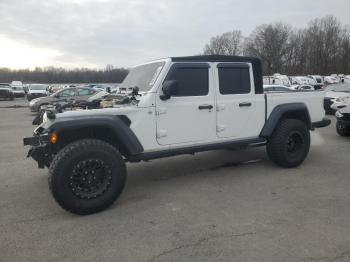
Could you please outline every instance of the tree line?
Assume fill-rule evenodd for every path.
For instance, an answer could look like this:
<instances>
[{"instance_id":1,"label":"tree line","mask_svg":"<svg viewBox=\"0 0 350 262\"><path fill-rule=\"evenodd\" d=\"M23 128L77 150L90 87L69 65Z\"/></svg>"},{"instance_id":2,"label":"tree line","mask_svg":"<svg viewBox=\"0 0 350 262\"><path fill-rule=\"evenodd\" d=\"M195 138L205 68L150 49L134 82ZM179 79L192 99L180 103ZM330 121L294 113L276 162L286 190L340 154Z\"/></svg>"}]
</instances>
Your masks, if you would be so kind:
<instances>
[{"instance_id":1,"label":"tree line","mask_svg":"<svg viewBox=\"0 0 350 262\"><path fill-rule=\"evenodd\" d=\"M122 82L125 77L128 73L128 70L123 68L114 68L110 65L107 65L105 69L101 70L88 69L84 68L78 69L67 69L52 67L46 67L42 68L38 67L33 70L27 69L20 69L16 70L7 68L0 68L0 82L9 83L14 80L21 81L27 83L96 83L118 83Z\"/></svg>"},{"instance_id":2,"label":"tree line","mask_svg":"<svg viewBox=\"0 0 350 262\"><path fill-rule=\"evenodd\" d=\"M350 31L349 26L344 26L335 16L326 16L326 17L314 19L309 22L306 28L302 29L297 29L288 24L283 23L265 24L258 26L246 37L242 34L240 30L234 30L211 38L204 48L203 53L207 55L211 54L230 55L243 55L257 57L262 60L263 70L265 75L269 75L275 73L281 73L289 75L302 75L315 74L326 75L337 73L350 74Z\"/></svg>"}]
</instances>

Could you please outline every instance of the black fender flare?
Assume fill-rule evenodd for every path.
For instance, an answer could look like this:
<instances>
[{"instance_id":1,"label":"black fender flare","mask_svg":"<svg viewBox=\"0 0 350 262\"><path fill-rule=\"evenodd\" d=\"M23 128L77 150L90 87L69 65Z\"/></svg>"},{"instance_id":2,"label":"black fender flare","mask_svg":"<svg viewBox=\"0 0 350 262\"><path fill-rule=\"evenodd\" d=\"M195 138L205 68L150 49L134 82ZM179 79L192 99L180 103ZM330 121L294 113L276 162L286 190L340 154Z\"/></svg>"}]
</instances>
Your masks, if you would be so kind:
<instances>
[{"instance_id":1,"label":"black fender flare","mask_svg":"<svg viewBox=\"0 0 350 262\"><path fill-rule=\"evenodd\" d=\"M313 129L312 125L311 120L307 106L303 103L286 103L288 104L284 104L278 105L274 108L269 117L266 121L264 126L260 134L260 137L266 138L270 137L282 118L286 117L296 119L303 120L311 131Z\"/></svg>"},{"instance_id":2,"label":"black fender flare","mask_svg":"<svg viewBox=\"0 0 350 262\"><path fill-rule=\"evenodd\" d=\"M131 121L126 116L122 115L112 116L101 115L91 116L91 115L87 117L83 116L80 118L69 118L69 117L62 119L62 120L58 118L49 128L51 132L56 131L58 138L62 132L70 131L93 128L97 127L100 128L107 128L112 131L115 136L125 149L128 155L133 155L138 154L144 151L142 144L140 142L130 127Z\"/></svg>"}]
</instances>

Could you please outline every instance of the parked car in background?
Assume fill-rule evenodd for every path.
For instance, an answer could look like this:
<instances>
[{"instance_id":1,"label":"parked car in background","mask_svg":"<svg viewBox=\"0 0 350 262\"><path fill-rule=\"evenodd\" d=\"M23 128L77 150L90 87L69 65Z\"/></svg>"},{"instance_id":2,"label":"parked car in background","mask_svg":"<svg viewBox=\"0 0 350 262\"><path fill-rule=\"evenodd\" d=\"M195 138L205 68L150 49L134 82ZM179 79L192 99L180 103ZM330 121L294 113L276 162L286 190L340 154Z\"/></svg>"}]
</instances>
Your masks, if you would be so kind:
<instances>
[{"instance_id":1,"label":"parked car in background","mask_svg":"<svg viewBox=\"0 0 350 262\"><path fill-rule=\"evenodd\" d=\"M28 101L30 101L35 98L42 97L44 97L48 95L49 94L48 90L49 86L44 84L31 84L28 86L27 97Z\"/></svg>"},{"instance_id":2,"label":"parked car in background","mask_svg":"<svg viewBox=\"0 0 350 262\"><path fill-rule=\"evenodd\" d=\"M308 85L309 83L310 78L299 76L292 76L294 77L290 77L291 81L291 84L294 85Z\"/></svg>"},{"instance_id":3,"label":"parked car in background","mask_svg":"<svg viewBox=\"0 0 350 262\"><path fill-rule=\"evenodd\" d=\"M350 75L345 75L344 78L344 82L346 83L350 83Z\"/></svg>"},{"instance_id":4,"label":"parked car in background","mask_svg":"<svg viewBox=\"0 0 350 262\"><path fill-rule=\"evenodd\" d=\"M10 85L11 84L4 83L0 83L0 98L3 99L14 100L14 94Z\"/></svg>"},{"instance_id":5,"label":"parked car in background","mask_svg":"<svg viewBox=\"0 0 350 262\"><path fill-rule=\"evenodd\" d=\"M297 86L296 89L296 90L303 91L314 91L315 89L313 85L305 84L301 84Z\"/></svg>"},{"instance_id":6,"label":"parked car in background","mask_svg":"<svg viewBox=\"0 0 350 262\"><path fill-rule=\"evenodd\" d=\"M34 112L38 112L39 111L41 106L51 104L55 102L61 101L78 100L82 100L87 99L93 95L98 91L101 91L93 88L79 87L72 87L74 88L69 88L63 89L49 96L38 98L31 100L29 104L30 110L30 111Z\"/></svg>"},{"instance_id":7,"label":"parked car in background","mask_svg":"<svg viewBox=\"0 0 350 262\"><path fill-rule=\"evenodd\" d=\"M264 85L263 88L264 92L292 92L295 91L290 88L282 85Z\"/></svg>"},{"instance_id":8,"label":"parked car in background","mask_svg":"<svg viewBox=\"0 0 350 262\"><path fill-rule=\"evenodd\" d=\"M335 77L331 76L325 76L324 78L324 82L326 85L335 84L339 83L339 79Z\"/></svg>"},{"instance_id":9,"label":"parked car in background","mask_svg":"<svg viewBox=\"0 0 350 262\"><path fill-rule=\"evenodd\" d=\"M307 77L311 78L317 83L314 86L315 89L318 90L316 89L321 89L324 85L323 77L319 75L308 75Z\"/></svg>"},{"instance_id":10,"label":"parked car in background","mask_svg":"<svg viewBox=\"0 0 350 262\"><path fill-rule=\"evenodd\" d=\"M282 85L287 86L291 86L291 83L289 77L286 75L282 75L278 73L276 73L272 76L275 77L277 79L279 79L282 83Z\"/></svg>"},{"instance_id":11,"label":"parked car in background","mask_svg":"<svg viewBox=\"0 0 350 262\"><path fill-rule=\"evenodd\" d=\"M11 87L13 92L16 98L17 97L25 97L25 93L22 82L20 81L12 81L11 83Z\"/></svg>"},{"instance_id":12,"label":"parked car in background","mask_svg":"<svg viewBox=\"0 0 350 262\"><path fill-rule=\"evenodd\" d=\"M350 103L350 97L348 96L344 96L346 97L339 97L335 99L331 100L333 101L333 105L332 103L331 107L334 111L335 109L335 111L345 107L349 105Z\"/></svg>"},{"instance_id":13,"label":"parked car in background","mask_svg":"<svg viewBox=\"0 0 350 262\"><path fill-rule=\"evenodd\" d=\"M325 88L324 107L325 110L327 114L334 114L335 112L335 110L331 108L331 106L337 98L342 97L350 96L350 83L344 83L340 84L336 84L330 85Z\"/></svg>"},{"instance_id":14,"label":"parked car in background","mask_svg":"<svg viewBox=\"0 0 350 262\"><path fill-rule=\"evenodd\" d=\"M283 86L283 84L282 80L272 76L264 76L263 79L263 84L266 85L278 85Z\"/></svg>"},{"instance_id":15,"label":"parked car in background","mask_svg":"<svg viewBox=\"0 0 350 262\"><path fill-rule=\"evenodd\" d=\"M335 114L337 119L336 128L337 133L341 136L350 136L350 106L349 104L343 108L339 109Z\"/></svg>"}]
</instances>

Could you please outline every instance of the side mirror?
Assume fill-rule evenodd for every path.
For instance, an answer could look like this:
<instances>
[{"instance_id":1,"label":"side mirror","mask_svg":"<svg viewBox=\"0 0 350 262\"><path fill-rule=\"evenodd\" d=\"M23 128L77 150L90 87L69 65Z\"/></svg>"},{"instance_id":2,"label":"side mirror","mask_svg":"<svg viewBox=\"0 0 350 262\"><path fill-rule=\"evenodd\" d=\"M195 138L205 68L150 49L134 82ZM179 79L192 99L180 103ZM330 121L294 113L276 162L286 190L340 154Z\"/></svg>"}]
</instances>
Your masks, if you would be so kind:
<instances>
[{"instance_id":1,"label":"side mirror","mask_svg":"<svg viewBox=\"0 0 350 262\"><path fill-rule=\"evenodd\" d=\"M162 87L163 95L160 96L161 101L162 100L167 100L171 98L169 97L176 95L178 91L178 81L176 80L168 80L164 82Z\"/></svg>"}]
</instances>

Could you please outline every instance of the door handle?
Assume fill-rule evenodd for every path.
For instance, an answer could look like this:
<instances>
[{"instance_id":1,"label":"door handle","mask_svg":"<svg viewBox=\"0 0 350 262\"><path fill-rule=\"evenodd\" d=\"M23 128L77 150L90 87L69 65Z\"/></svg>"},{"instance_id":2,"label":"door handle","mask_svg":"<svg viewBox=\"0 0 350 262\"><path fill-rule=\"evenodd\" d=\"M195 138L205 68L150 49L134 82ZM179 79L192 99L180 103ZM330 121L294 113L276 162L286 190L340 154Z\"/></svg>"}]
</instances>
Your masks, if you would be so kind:
<instances>
[{"instance_id":1,"label":"door handle","mask_svg":"<svg viewBox=\"0 0 350 262\"><path fill-rule=\"evenodd\" d=\"M252 104L253 103L247 102L243 102L239 104L239 107L250 107Z\"/></svg>"},{"instance_id":2,"label":"door handle","mask_svg":"<svg viewBox=\"0 0 350 262\"><path fill-rule=\"evenodd\" d=\"M209 109L209 110L213 109L213 106L211 105L199 105L198 108L200 110Z\"/></svg>"}]
</instances>

